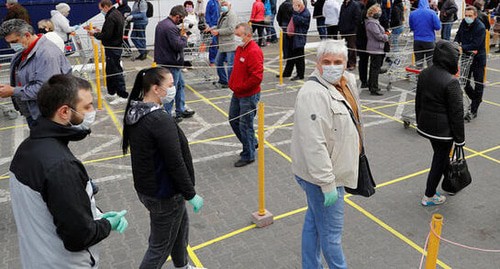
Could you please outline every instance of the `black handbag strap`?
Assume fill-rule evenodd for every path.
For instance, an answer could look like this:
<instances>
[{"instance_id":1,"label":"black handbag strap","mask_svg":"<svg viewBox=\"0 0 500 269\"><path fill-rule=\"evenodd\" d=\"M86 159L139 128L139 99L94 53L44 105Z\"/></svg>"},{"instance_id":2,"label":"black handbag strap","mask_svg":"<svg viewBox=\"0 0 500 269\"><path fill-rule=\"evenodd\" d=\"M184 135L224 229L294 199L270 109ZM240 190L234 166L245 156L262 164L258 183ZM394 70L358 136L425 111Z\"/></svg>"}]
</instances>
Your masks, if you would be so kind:
<instances>
[{"instance_id":1,"label":"black handbag strap","mask_svg":"<svg viewBox=\"0 0 500 269\"><path fill-rule=\"evenodd\" d=\"M455 144L454 146L452 155L451 155L453 159L458 160L465 159L465 155L463 146L459 146Z\"/></svg>"},{"instance_id":2,"label":"black handbag strap","mask_svg":"<svg viewBox=\"0 0 500 269\"><path fill-rule=\"evenodd\" d=\"M341 101L346 107L349 112L350 115L352 120L356 127L356 129L358 133L359 138L361 141L361 145L362 149L361 150L362 154L364 154L364 145L362 137L360 131L359 133L359 128L361 125L359 121L356 118L353 111L349 105L347 104L346 100L341 100ZM313 81L318 83L324 87L324 88L328 89L328 87L321 82L317 77L312 76L308 78L309 81Z\"/></svg>"}]
</instances>

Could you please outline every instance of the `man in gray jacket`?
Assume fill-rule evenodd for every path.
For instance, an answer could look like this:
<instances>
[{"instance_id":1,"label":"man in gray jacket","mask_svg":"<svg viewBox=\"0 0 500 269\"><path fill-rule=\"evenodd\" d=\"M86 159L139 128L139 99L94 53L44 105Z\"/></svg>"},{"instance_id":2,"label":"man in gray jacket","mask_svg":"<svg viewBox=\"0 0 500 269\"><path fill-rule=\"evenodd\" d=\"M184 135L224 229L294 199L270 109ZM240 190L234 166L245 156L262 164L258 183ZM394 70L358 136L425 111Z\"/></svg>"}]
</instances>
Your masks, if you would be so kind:
<instances>
[{"instance_id":1,"label":"man in gray jacket","mask_svg":"<svg viewBox=\"0 0 500 269\"><path fill-rule=\"evenodd\" d=\"M32 26L20 19L13 19L3 23L0 27L0 36L5 38L6 41L16 53L11 62L10 85L0 84L0 97L4 98L11 97L15 107L26 119L29 127L32 128L36 119L40 116L40 111L37 102L37 95L43 83L47 81L51 76L58 74L67 74L71 72L71 65L58 47L44 36L40 37L34 34L34 30Z\"/></svg>"},{"instance_id":2,"label":"man in gray jacket","mask_svg":"<svg viewBox=\"0 0 500 269\"><path fill-rule=\"evenodd\" d=\"M237 17L231 7L231 3L226 0L220 0L221 10L221 14L216 28L212 29L211 34L218 37L218 53L215 61L219 78L219 82L214 82L214 85L219 88L228 88L228 82L231 75L236 47L234 32L237 22ZM224 62L228 63L226 67L224 66Z\"/></svg>"}]
</instances>

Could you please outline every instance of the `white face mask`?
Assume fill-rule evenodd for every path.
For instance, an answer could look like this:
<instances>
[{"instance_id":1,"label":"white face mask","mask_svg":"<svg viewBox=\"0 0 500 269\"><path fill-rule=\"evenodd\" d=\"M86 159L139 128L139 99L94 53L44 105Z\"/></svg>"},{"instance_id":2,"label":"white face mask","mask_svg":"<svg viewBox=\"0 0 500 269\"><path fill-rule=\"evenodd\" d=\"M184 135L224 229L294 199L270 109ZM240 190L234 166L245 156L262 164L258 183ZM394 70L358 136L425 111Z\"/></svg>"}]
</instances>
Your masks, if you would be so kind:
<instances>
[{"instance_id":1,"label":"white face mask","mask_svg":"<svg viewBox=\"0 0 500 269\"><path fill-rule=\"evenodd\" d=\"M94 110L95 111L88 112L83 115L84 119L83 120L80 124L75 125L71 123L71 120L69 123L73 128L81 130L90 130L91 125L94 123L96 115L96 111ZM70 109L74 112L81 115L82 114L78 112L72 109Z\"/></svg>"},{"instance_id":2,"label":"white face mask","mask_svg":"<svg viewBox=\"0 0 500 269\"><path fill-rule=\"evenodd\" d=\"M20 43L11 43L10 46L15 52L18 52L24 50L24 48L22 44Z\"/></svg>"},{"instance_id":3,"label":"white face mask","mask_svg":"<svg viewBox=\"0 0 500 269\"><path fill-rule=\"evenodd\" d=\"M328 82L332 84L334 84L338 82L341 78L343 74L344 70L344 66L342 65L322 65L323 72L322 77L324 79Z\"/></svg>"},{"instance_id":4,"label":"white face mask","mask_svg":"<svg viewBox=\"0 0 500 269\"><path fill-rule=\"evenodd\" d=\"M235 35L234 40L237 46L239 46L243 47L245 44L245 43L241 37L237 36L236 37Z\"/></svg>"},{"instance_id":5,"label":"white face mask","mask_svg":"<svg viewBox=\"0 0 500 269\"><path fill-rule=\"evenodd\" d=\"M161 100L162 104L167 104L173 101L176 95L176 87L174 86L171 87L166 89L167 92L165 96L161 97L160 98L160 102Z\"/></svg>"}]
</instances>

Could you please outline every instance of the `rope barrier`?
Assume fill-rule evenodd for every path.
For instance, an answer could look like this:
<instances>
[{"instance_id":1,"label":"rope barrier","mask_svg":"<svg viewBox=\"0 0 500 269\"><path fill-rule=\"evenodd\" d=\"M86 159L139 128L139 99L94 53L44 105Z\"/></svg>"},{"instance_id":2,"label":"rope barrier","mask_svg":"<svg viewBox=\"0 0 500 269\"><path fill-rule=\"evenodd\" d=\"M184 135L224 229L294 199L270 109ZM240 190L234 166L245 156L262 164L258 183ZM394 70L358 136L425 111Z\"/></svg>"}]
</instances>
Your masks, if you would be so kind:
<instances>
[{"instance_id":1,"label":"rope barrier","mask_svg":"<svg viewBox=\"0 0 500 269\"><path fill-rule=\"evenodd\" d=\"M436 233L431 223L430 225L430 229L433 234L438 238L443 241L455 246L463 248L470 250L481 251L479 252L496 253L500 253L500 250L492 249L486 249L470 246L463 244L457 243L450 240L444 238Z\"/></svg>"}]
</instances>

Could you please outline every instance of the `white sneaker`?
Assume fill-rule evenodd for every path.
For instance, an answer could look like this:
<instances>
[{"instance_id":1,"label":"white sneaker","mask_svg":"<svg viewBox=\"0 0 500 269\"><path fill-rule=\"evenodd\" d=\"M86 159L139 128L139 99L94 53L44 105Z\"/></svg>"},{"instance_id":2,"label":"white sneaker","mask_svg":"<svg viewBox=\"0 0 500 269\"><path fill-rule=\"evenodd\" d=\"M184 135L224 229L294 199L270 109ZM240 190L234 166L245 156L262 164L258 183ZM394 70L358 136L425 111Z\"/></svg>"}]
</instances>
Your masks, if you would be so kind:
<instances>
[{"instance_id":1,"label":"white sneaker","mask_svg":"<svg viewBox=\"0 0 500 269\"><path fill-rule=\"evenodd\" d=\"M184 267L174 267L177 269L207 269L205 268L195 267L189 264Z\"/></svg>"},{"instance_id":2,"label":"white sneaker","mask_svg":"<svg viewBox=\"0 0 500 269\"><path fill-rule=\"evenodd\" d=\"M117 105L125 103L127 103L128 99L127 101L127 98L124 98L118 97L116 98L112 101L108 103L112 105Z\"/></svg>"},{"instance_id":3,"label":"white sneaker","mask_svg":"<svg viewBox=\"0 0 500 269\"><path fill-rule=\"evenodd\" d=\"M433 197L428 197L424 195L422 199L421 204L424 206L430 206L442 204L446 201L446 197L437 192L436 193Z\"/></svg>"},{"instance_id":4,"label":"white sneaker","mask_svg":"<svg viewBox=\"0 0 500 269\"><path fill-rule=\"evenodd\" d=\"M106 93L104 97L106 101L110 102L115 100L117 97L116 93L115 95L111 95L108 93Z\"/></svg>"}]
</instances>

